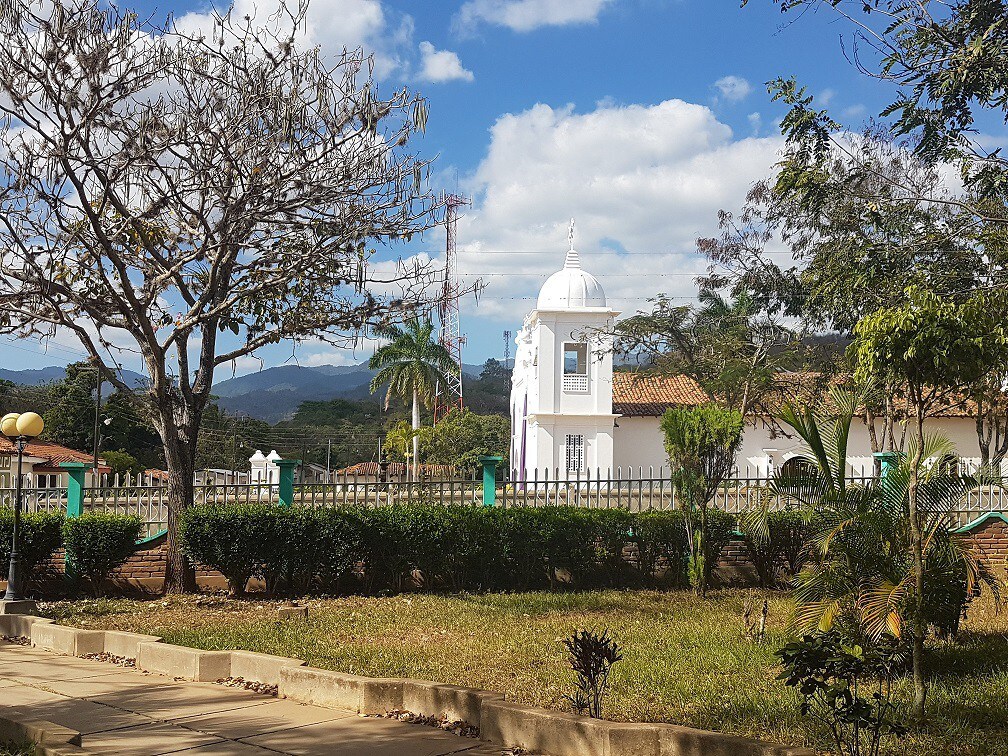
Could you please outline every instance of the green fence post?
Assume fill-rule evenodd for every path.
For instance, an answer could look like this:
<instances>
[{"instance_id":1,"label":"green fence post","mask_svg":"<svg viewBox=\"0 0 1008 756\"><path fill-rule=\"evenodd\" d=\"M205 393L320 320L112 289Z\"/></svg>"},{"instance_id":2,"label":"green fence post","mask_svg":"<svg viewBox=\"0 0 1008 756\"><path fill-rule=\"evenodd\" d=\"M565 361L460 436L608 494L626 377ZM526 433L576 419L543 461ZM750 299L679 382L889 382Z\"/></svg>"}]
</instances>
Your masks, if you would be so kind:
<instances>
[{"instance_id":1,"label":"green fence post","mask_svg":"<svg viewBox=\"0 0 1008 756\"><path fill-rule=\"evenodd\" d=\"M65 462L60 464L61 469L66 470L68 476L67 487L67 498L66 519L80 518L83 510L83 501L86 477L86 473L89 467L86 463L75 462ZM64 571L67 578L74 580L77 574L74 564L73 555L64 551Z\"/></svg>"},{"instance_id":2,"label":"green fence post","mask_svg":"<svg viewBox=\"0 0 1008 756\"><path fill-rule=\"evenodd\" d=\"M64 462L59 466L68 473L67 494L67 501L66 518L78 518L82 512L86 472L89 466L84 463L74 462Z\"/></svg>"},{"instance_id":3,"label":"green fence post","mask_svg":"<svg viewBox=\"0 0 1008 756\"><path fill-rule=\"evenodd\" d=\"M293 503L293 485L295 468L301 464L301 460L282 460L276 460L275 464L279 467L279 483L278 490L279 502L281 506L291 507Z\"/></svg>"},{"instance_id":4,"label":"green fence post","mask_svg":"<svg viewBox=\"0 0 1008 756\"><path fill-rule=\"evenodd\" d=\"M478 461L483 465L483 502L484 506L493 507L496 502L496 468L503 458L498 456L479 456Z\"/></svg>"},{"instance_id":5,"label":"green fence post","mask_svg":"<svg viewBox=\"0 0 1008 756\"><path fill-rule=\"evenodd\" d=\"M884 482L888 476L891 469L897 466L898 462L898 453L890 451L888 452L879 452L873 453L873 457L879 462L880 468L880 479Z\"/></svg>"}]
</instances>

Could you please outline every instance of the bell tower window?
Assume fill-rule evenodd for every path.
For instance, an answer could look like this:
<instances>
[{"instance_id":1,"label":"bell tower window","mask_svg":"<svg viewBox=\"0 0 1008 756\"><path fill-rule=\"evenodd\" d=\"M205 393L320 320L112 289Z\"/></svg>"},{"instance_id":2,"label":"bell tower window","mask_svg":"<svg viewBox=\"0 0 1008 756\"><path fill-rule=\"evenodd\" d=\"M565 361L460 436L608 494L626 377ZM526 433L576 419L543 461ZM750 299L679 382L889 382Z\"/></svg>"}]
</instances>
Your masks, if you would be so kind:
<instances>
[{"instance_id":1,"label":"bell tower window","mask_svg":"<svg viewBox=\"0 0 1008 756\"><path fill-rule=\"evenodd\" d=\"M588 392L588 344L582 342L564 343L563 362L563 390L567 392Z\"/></svg>"}]
</instances>

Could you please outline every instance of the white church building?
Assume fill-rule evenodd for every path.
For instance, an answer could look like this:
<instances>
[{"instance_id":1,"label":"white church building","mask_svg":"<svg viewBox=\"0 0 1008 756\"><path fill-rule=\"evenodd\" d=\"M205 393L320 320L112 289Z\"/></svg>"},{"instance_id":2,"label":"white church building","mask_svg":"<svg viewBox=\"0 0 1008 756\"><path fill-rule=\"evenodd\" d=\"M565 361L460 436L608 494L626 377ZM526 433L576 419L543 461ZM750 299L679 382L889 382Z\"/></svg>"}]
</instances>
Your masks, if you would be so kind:
<instances>
[{"instance_id":1,"label":"white church building","mask_svg":"<svg viewBox=\"0 0 1008 756\"><path fill-rule=\"evenodd\" d=\"M542 286L534 309L527 314L517 337L510 399L511 429L510 463L512 480L597 477L650 477L667 473L668 466L659 419L668 407L701 404L709 399L699 385L687 376L665 376L613 371L612 350L606 336L620 313L609 307L601 282L582 268L572 242L562 269L550 276ZM800 438L784 433L769 418L747 423L737 461L739 476L753 477L772 475L780 466L802 458L805 452ZM950 408L944 415L928 421L929 429L943 431L955 444L964 463L979 463L975 420L961 408ZM848 458L851 475L871 474L873 462L867 426L852 424Z\"/></svg>"}]
</instances>

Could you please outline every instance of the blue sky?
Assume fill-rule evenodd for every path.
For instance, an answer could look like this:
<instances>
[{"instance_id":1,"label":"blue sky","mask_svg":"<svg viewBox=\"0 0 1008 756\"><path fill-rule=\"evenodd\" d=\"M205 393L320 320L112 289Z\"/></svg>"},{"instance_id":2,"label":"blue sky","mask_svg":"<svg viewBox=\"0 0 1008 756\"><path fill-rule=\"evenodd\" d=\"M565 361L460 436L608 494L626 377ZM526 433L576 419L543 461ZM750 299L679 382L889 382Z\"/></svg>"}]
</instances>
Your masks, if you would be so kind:
<instances>
[{"instance_id":1,"label":"blue sky","mask_svg":"<svg viewBox=\"0 0 1008 756\"><path fill-rule=\"evenodd\" d=\"M769 173L780 145L776 124L784 109L770 102L764 83L779 76L796 76L845 123L855 127L889 101L891 90L855 70L843 57L840 39L851 30L830 11L782 15L771 0L752 0L744 10L733 0L313 0L307 35L328 50L361 45L375 54L383 88L410 86L429 98L432 116L420 150L437 158L435 184L472 195L474 203L459 226L460 266L465 282L482 277L487 287L478 301L465 300L462 326L469 338L463 359L473 364L503 353L502 330L517 331L544 278L563 263L569 218L578 219L577 243L584 267L598 276L616 308L631 313L660 291L688 299L702 264L692 248L696 237L715 233L718 209L737 209L751 183ZM371 345L353 352L310 343L278 346L233 366L240 373L295 360L302 364L344 364L368 358ZM79 347L62 337L43 355L37 343L0 344L0 357L8 367L39 367L79 359ZM180 16L207 11L206 3L143 3L142 11ZM408 251L441 254L443 235L434 231ZM239 5L262 8L277 0L239 0Z\"/></svg>"}]
</instances>

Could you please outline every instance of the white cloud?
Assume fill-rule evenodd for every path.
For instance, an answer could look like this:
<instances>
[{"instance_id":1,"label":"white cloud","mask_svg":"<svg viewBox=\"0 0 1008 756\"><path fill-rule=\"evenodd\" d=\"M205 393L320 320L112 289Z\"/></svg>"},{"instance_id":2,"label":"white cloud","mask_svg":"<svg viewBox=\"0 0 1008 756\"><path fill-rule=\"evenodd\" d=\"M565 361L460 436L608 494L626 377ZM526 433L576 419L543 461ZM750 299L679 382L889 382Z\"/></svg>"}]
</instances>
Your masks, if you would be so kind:
<instances>
[{"instance_id":1,"label":"white cloud","mask_svg":"<svg viewBox=\"0 0 1008 756\"><path fill-rule=\"evenodd\" d=\"M438 50L428 41L422 41L419 46L421 57L421 69L418 75L420 80L431 83L439 83L456 80L461 80L469 82L475 80L472 72L464 68L457 54L447 50Z\"/></svg>"},{"instance_id":2,"label":"white cloud","mask_svg":"<svg viewBox=\"0 0 1008 756\"><path fill-rule=\"evenodd\" d=\"M820 93L818 97L818 103L824 107L828 107L835 97L836 93L834 89L827 88Z\"/></svg>"},{"instance_id":3,"label":"white cloud","mask_svg":"<svg viewBox=\"0 0 1008 756\"><path fill-rule=\"evenodd\" d=\"M459 222L459 267L468 282L477 274L505 273L484 278L488 286L475 309L470 299L463 304L467 317L488 317L520 324L546 276L560 267L567 247L567 225L572 215L577 220L577 244L585 268L600 278L613 306L625 312L647 307L645 300L661 292L688 299L696 295L693 277L705 270L705 261L695 253L695 238L716 234L718 209L737 209L754 181L770 174L782 143L779 137L734 139L731 130L706 107L673 99L656 105L605 105L587 113L539 104L523 112L501 116L491 130L491 141L485 156L466 188L477 197L475 206Z\"/></svg>"},{"instance_id":4,"label":"white cloud","mask_svg":"<svg viewBox=\"0 0 1008 756\"><path fill-rule=\"evenodd\" d=\"M719 92L724 99L730 102L738 102L746 98L751 93L752 88L749 82L744 78L732 75L728 75L721 78L714 82L714 86Z\"/></svg>"},{"instance_id":5,"label":"white cloud","mask_svg":"<svg viewBox=\"0 0 1008 756\"><path fill-rule=\"evenodd\" d=\"M758 111L748 114L747 119L752 129L752 133L754 136L759 134L761 129L762 121L761 115Z\"/></svg>"},{"instance_id":6,"label":"white cloud","mask_svg":"<svg viewBox=\"0 0 1008 756\"><path fill-rule=\"evenodd\" d=\"M470 0L463 4L454 22L456 29L462 32L470 32L481 23L504 26L518 32L526 32L545 26L561 26L595 22L603 9L614 0Z\"/></svg>"},{"instance_id":7,"label":"white cloud","mask_svg":"<svg viewBox=\"0 0 1008 756\"><path fill-rule=\"evenodd\" d=\"M331 56L339 55L344 48L350 49L363 48L366 54L374 54L376 73L380 78L409 66L404 59L410 52L412 45L413 23L411 16L391 17L379 0L313 0L308 6L307 15L301 28L298 42L302 47L319 45L323 51ZM255 25L266 28L286 30L291 22L279 11L285 0L234 0L232 18L240 20L247 15ZM188 13L176 19L176 26L183 32L201 32L209 38L213 32L213 14L209 11Z\"/></svg>"},{"instance_id":8,"label":"white cloud","mask_svg":"<svg viewBox=\"0 0 1008 756\"><path fill-rule=\"evenodd\" d=\"M867 113L867 108L862 104L856 104L845 108L842 112L842 116L847 119L856 119L861 118Z\"/></svg>"}]
</instances>

